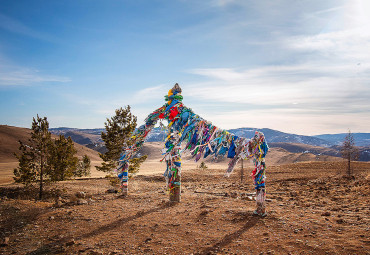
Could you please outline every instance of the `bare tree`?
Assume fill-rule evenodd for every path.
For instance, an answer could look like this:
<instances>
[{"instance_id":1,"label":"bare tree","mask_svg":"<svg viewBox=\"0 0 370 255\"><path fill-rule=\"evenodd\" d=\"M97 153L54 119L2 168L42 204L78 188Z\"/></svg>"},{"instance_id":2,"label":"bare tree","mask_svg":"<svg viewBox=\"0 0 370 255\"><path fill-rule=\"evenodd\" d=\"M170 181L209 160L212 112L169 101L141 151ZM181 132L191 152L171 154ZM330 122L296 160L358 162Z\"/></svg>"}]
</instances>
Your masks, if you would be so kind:
<instances>
[{"instance_id":1,"label":"bare tree","mask_svg":"<svg viewBox=\"0 0 370 255\"><path fill-rule=\"evenodd\" d=\"M352 171L351 170L351 160L357 160L359 157L359 149L355 146L355 142L354 137L350 130L349 129L348 133L344 139L343 144L341 150L342 158L346 159L348 163L347 173L349 177L354 172Z\"/></svg>"}]
</instances>

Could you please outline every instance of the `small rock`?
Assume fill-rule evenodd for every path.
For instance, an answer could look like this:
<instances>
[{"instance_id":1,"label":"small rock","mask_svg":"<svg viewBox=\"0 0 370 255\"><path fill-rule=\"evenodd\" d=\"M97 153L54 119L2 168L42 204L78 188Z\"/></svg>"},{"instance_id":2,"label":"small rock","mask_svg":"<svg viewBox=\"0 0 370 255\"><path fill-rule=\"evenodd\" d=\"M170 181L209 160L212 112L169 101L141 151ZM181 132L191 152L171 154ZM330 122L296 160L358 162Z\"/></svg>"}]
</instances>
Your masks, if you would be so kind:
<instances>
[{"instance_id":1,"label":"small rock","mask_svg":"<svg viewBox=\"0 0 370 255\"><path fill-rule=\"evenodd\" d=\"M238 195L237 192L231 192L230 195L231 198L237 198Z\"/></svg>"},{"instance_id":2,"label":"small rock","mask_svg":"<svg viewBox=\"0 0 370 255\"><path fill-rule=\"evenodd\" d=\"M0 246L0 247L4 247L9 245L9 237L5 237L3 240L3 241Z\"/></svg>"},{"instance_id":3,"label":"small rock","mask_svg":"<svg viewBox=\"0 0 370 255\"><path fill-rule=\"evenodd\" d=\"M330 216L332 214L329 212L325 212L320 215L322 216Z\"/></svg>"},{"instance_id":4,"label":"small rock","mask_svg":"<svg viewBox=\"0 0 370 255\"><path fill-rule=\"evenodd\" d=\"M338 219L335 221L339 224L345 223L344 222L344 220L342 219Z\"/></svg>"},{"instance_id":5,"label":"small rock","mask_svg":"<svg viewBox=\"0 0 370 255\"><path fill-rule=\"evenodd\" d=\"M153 239L149 237L150 238L148 238L143 242L147 243L151 241Z\"/></svg>"},{"instance_id":6,"label":"small rock","mask_svg":"<svg viewBox=\"0 0 370 255\"><path fill-rule=\"evenodd\" d=\"M90 251L89 254L90 255L102 255L104 254L100 251L92 250L94 251Z\"/></svg>"},{"instance_id":7,"label":"small rock","mask_svg":"<svg viewBox=\"0 0 370 255\"><path fill-rule=\"evenodd\" d=\"M77 202L78 205L81 205L88 204L88 201L84 199L79 199Z\"/></svg>"},{"instance_id":8,"label":"small rock","mask_svg":"<svg viewBox=\"0 0 370 255\"><path fill-rule=\"evenodd\" d=\"M118 193L118 190L114 189L109 189L105 192L110 193Z\"/></svg>"},{"instance_id":9,"label":"small rock","mask_svg":"<svg viewBox=\"0 0 370 255\"><path fill-rule=\"evenodd\" d=\"M86 193L82 191L78 191L80 192L76 192L75 195L77 198L85 198L86 197Z\"/></svg>"},{"instance_id":10,"label":"small rock","mask_svg":"<svg viewBox=\"0 0 370 255\"><path fill-rule=\"evenodd\" d=\"M72 240L66 243L65 245L67 246L71 246L75 244L75 240L73 238Z\"/></svg>"},{"instance_id":11,"label":"small rock","mask_svg":"<svg viewBox=\"0 0 370 255\"><path fill-rule=\"evenodd\" d=\"M58 208L62 206L63 205L62 198L59 196L55 201L54 205L53 206Z\"/></svg>"},{"instance_id":12,"label":"small rock","mask_svg":"<svg viewBox=\"0 0 370 255\"><path fill-rule=\"evenodd\" d=\"M50 220L54 220L56 218L54 216L50 216L49 219Z\"/></svg>"}]
</instances>

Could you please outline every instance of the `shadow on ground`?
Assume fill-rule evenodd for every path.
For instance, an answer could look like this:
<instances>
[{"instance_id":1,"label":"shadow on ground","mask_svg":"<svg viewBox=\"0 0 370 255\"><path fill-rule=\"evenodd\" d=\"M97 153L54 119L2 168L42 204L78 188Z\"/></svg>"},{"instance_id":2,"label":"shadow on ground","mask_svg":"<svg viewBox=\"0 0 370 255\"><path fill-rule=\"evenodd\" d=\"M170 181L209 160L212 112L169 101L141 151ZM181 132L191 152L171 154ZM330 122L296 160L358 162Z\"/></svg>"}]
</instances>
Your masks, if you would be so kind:
<instances>
[{"instance_id":1,"label":"shadow on ground","mask_svg":"<svg viewBox=\"0 0 370 255\"><path fill-rule=\"evenodd\" d=\"M149 214L157 212L168 208L172 207L177 204L168 202L160 206L146 211L139 211L134 215L124 218L120 218L108 224L102 226L90 232L76 237L70 236L66 237L45 245L36 250L29 253L28 254L32 255L53 254L59 253L63 251L63 247L67 243L73 240L72 239L76 241L102 234L104 233L120 227L125 224L129 222L145 216Z\"/></svg>"}]
</instances>

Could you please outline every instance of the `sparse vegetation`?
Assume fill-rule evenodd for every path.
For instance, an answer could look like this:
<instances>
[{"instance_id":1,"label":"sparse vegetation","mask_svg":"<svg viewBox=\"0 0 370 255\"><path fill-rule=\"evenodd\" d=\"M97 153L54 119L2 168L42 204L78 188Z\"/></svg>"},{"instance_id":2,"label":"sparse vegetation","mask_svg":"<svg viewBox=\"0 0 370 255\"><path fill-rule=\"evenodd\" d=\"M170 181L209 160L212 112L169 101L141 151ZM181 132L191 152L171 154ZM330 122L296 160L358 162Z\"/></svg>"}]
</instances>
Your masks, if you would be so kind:
<instances>
[{"instance_id":1,"label":"sparse vegetation","mask_svg":"<svg viewBox=\"0 0 370 255\"><path fill-rule=\"evenodd\" d=\"M19 141L20 147L19 145L20 154L15 154L15 155L19 162L19 166L14 169L14 178L15 182L25 184L23 185L28 186L35 182L39 182L39 199L41 200L43 196L43 186L46 181L62 181L77 175L80 174L84 175L90 167L90 160L85 154L85 156L81 164L82 169L79 169L79 159L75 156L76 152L73 142L70 138L65 138L62 134L58 139L53 140L49 131L49 123L46 117L42 118L37 115L37 117L33 118L31 136L27 143Z\"/></svg>"},{"instance_id":2,"label":"sparse vegetation","mask_svg":"<svg viewBox=\"0 0 370 255\"><path fill-rule=\"evenodd\" d=\"M46 117L41 118L37 115L36 119L33 117L31 137L29 140L29 144L25 144L21 141L19 141L20 145L19 149L21 152L21 154L16 156L19 161L19 168L14 169L15 181L21 183L25 184L26 186L34 182L39 182L39 199L42 199L43 191L44 178L47 177L50 172L50 165L48 161L48 157L49 149L51 141L51 135L48 130L49 124Z\"/></svg>"},{"instance_id":3,"label":"sparse vegetation","mask_svg":"<svg viewBox=\"0 0 370 255\"><path fill-rule=\"evenodd\" d=\"M203 170L208 169L208 166L204 163L206 162L201 162L200 166L198 167Z\"/></svg>"},{"instance_id":4,"label":"sparse vegetation","mask_svg":"<svg viewBox=\"0 0 370 255\"><path fill-rule=\"evenodd\" d=\"M347 175L350 176L354 173L353 172L351 169L351 161L356 160L359 158L359 151L358 147L355 146L355 142L354 137L350 130L349 131L345 138L344 139L343 144L341 150L342 158L346 159L348 163L347 168Z\"/></svg>"},{"instance_id":5,"label":"sparse vegetation","mask_svg":"<svg viewBox=\"0 0 370 255\"><path fill-rule=\"evenodd\" d=\"M86 176L90 176L91 161L89 157L86 155L84 155L82 161L79 161L78 166L77 164L76 172L73 174L78 177Z\"/></svg>"}]
</instances>

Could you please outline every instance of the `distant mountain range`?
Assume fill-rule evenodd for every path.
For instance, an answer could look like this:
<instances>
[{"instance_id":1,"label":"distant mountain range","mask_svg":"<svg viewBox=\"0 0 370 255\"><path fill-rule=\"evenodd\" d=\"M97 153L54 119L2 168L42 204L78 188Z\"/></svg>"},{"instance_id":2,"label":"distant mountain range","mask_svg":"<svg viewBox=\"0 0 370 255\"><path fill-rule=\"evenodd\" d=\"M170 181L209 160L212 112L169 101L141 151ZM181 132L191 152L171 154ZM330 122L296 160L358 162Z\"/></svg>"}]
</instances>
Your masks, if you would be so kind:
<instances>
[{"instance_id":1,"label":"distant mountain range","mask_svg":"<svg viewBox=\"0 0 370 255\"><path fill-rule=\"evenodd\" d=\"M326 155L340 157L340 146L347 134L327 134L312 136L307 136L287 133L267 128L260 129L252 128L240 128L236 129L230 129L228 131L238 136L242 136L248 138L253 138L255 131L263 132L270 147L279 147L291 152L298 153L296 152L303 153L309 152L317 155ZM59 135L60 134L71 137L73 141L103 153L105 152L105 147L103 142L101 139L101 133L106 130L101 128L95 129L82 129L61 127L59 128L53 128L49 129L51 133ZM355 140L356 146L360 146L360 161L370 161L370 133L353 133ZM147 138L147 142L159 142L164 141L167 132L158 128L154 128Z\"/></svg>"},{"instance_id":2,"label":"distant mountain range","mask_svg":"<svg viewBox=\"0 0 370 255\"><path fill-rule=\"evenodd\" d=\"M329 142L334 145L341 145L345 137L348 133L342 133L340 134L326 134L318 135L314 136L314 137L325 140ZM357 147L358 146L370 146L370 133L353 133L354 139Z\"/></svg>"}]
</instances>

